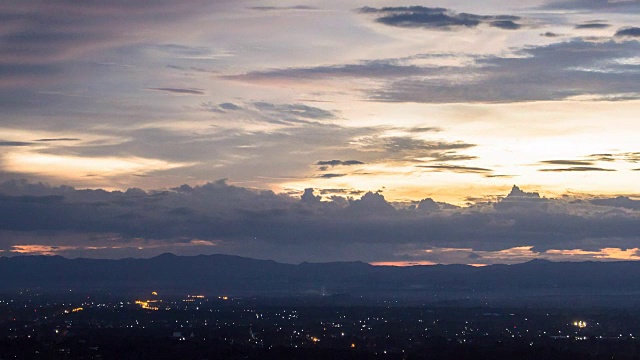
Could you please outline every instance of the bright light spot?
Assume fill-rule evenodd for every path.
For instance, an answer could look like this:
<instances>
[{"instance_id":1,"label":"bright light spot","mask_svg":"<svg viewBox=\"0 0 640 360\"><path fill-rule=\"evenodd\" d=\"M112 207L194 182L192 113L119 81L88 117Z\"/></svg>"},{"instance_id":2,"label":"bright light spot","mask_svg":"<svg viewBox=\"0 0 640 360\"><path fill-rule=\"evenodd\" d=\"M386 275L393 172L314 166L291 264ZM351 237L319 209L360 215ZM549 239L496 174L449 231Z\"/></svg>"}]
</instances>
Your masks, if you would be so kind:
<instances>
[{"instance_id":1,"label":"bright light spot","mask_svg":"<svg viewBox=\"0 0 640 360\"><path fill-rule=\"evenodd\" d=\"M580 320L581 321L574 321L573 325L579 328L581 328L581 329L586 327L587 325L588 324L584 321Z\"/></svg>"}]
</instances>

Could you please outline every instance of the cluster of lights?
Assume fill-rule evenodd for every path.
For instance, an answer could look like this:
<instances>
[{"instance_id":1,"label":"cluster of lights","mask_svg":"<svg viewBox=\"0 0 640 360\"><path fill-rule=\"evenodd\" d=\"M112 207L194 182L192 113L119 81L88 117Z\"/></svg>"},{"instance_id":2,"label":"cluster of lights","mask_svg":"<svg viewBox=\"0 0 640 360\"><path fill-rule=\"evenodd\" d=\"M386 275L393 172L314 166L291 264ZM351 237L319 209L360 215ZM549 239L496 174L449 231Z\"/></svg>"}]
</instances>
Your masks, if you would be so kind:
<instances>
[{"instance_id":1,"label":"cluster of lights","mask_svg":"<svg viewBox=\"0 0 640 360\"><path fill-rule=\"evenodd\" d=\"M70 310L65 310L64 312L65 314L74 313L84 310L82 307L76 307L78 308L74 308Z\"/></svg>"},{"instance_id":2,"label":"cluster of lights","mask_svg":"<svg viewBox=\"0 0 640 360\"><path fill-rule=\"evenodd\" d=\"M581 321L575 321L574 320L573 325L579 328L584 328L588 325L587 324L585 321L579 320Z\"/></svg>"},{"instance_id":3,"label":"cluster of lights","mask_svg":"<svg viewBox=\"0 0 640 360\"><path fill-rule=\"evenodd\" d=\"M160 309L156 306L153 306L148 303L150 303L157 302L154 300L149 300L145 301L137 300L135 302L136 304L141 306L141 308L149 310L157 311Z\"/></svg>"}]
</instances>

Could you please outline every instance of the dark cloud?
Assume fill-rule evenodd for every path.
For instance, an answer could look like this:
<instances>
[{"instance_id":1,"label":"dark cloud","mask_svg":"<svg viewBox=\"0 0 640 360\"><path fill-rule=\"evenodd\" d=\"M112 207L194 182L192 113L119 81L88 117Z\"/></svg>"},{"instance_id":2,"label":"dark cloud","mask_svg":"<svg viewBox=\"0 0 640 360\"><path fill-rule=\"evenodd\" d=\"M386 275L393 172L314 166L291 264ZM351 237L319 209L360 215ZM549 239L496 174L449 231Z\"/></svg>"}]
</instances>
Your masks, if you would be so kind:
<instances>
[{"instance_id":1,"label":"dark cloud","mask_svg":"<svg viewBox=\"0 0 640 360\"><path fill-rule=\"evenodd\" d=\"M615 34L616 37L628 37L635 38L640 37L640 27L626 27L619 29Z\"/></svg>"},{"instance_id":2,"label":"dark cloud","mask_svg":"<svg viewBox=\"0 0 640 360\"><path fill-rule=\"evenodd\" d=\"M315 165L324 166L332 166L330 167L339 166L345 166L362 165L366 163L356 160L345 160L347 161L339 160L328 160L326 161L319 161L315 163Z\"/></svg>"},{"instance_id":3,"label":"dark cloud","mask_svg":"<svg viewBox=\"0 0 640 360\"><path fill-rule=\"evenodd\" d=\"M558 37L563 35L552 32L546 32L539 35L546 37L553 38Z\"/></svg>"},{"instance_id":4,"label":"dark cloud","mask_svg":"<svg viewBox=\"0 0 640 360\"><path fill-rule=\"evenodd\" d=\"M493 21L489 23L490 26L499 28L507 30L515 30L519 29L523 26L512 21L510 20L499 20L497 21Z\"/></svg>"},{"instance_id":5,"label":"dark cloud","mask_svg":"<svg viewBox=\"0 0 640 360\"><path fill-rule=\"evenodd\" d=\"M611 153L591 154L586 157L592 159L595 161L612 162L621 161L625 162L634 163L640 162L640 152L624 152L620 153Z\"/></svg>"},{"instance_id":6,"label":"dark cloud","mask_svg":"<svg viewBox=\"0 0 640 360\"><path fill-rule=\"evenodd\" d=\"M0 141L0 147L16 147L29 146L34 144L28 142L10 141Z\"/></svg>"},{"instance_id":7,"label":"dark cloud","mask_svg":"<svg viewBox=\"0 0 640 360\"><path fill-rule=\"evenodd\" d=\"M320 189L319 191L321 195L336 194L343 195L347 195L351 196L356 195L361 195L365 193L365 192L361 190L351 189L344 189L330 188L328 189Z\"/></svg>"},{"instance_id":8,"label":"dark cloud","mask_svg":"<svg viewBox=\"0 0 640 360\"><path fill-rule=\"evenodd\" d=\"M436 132L438 132L442 131L442 128L436 127L416 127L408 129L409 132L416 133Z\"/></svg>"},{"instance_id":9,"label":"dark cloud","mask_svg":"<svg viewBox=\"0 0 640 360\"><path fill-rule=\"evenodd\" d=\"M593 165L593 162L589 161L575 160L546 160L548 161L543 161L539 162L542 164L557 165L569 165L582 166L586 166Z\"/></svg>"},{"instance_id":10,"label":"dark cloud","mask_svg":"<svg viewBox=\"0 0 640 360\"><path fill-rule=\"evenodd\" d=\"M539 193L535 192L526 192L516 185L513 185L513 186L510 192L507 196L506 199L519 198L527 198L540 199L540 197Z\"/></svg>"},{"instance_id":11,"label":"dark cloud","mask_svg":"<svg viewBox=\"0 0 640 360\"><path fill-rule=\"evenodd\" d=\"M377 15L376 22L390 26L412 28L443 29L449 29L459 27L475 27L481 24L486 24L493 27L510 30L519 29L522 25L515 23L521 17L504 15L492 16L487 16L465 13L457 13L451 10L443 8L434 8L419 6L409 6L407 7L388 7L380 8L364 7L359 9L360 13Z\"/></svg>"},{"instance_id":12,"label":"dark cloud","mask_svg":"<svg viewBox=\"0 0 640 360\"><path fill-rule=\"evenodd\" d=\"M40 138L42 139L37 139L33 141L40 142L68 142L79 141L82 139L76 138Z\"/></svg>"},{"instance_id":13,"label":"dark cloud","mask_svg":"<svg viewBox=\"0 0 640 360\"><path fill-rule=\"evenodd\" d=\"M443 171L461 173L481 173L492 172L493 170L485 168L464 166L456 165L443 164L439 165L419 165L416 167L431 169L434 171L443 172Z\"/></svg>"},{"instance_id":14,"label":"dark cloud","mask_svg":"<svg viewBox=\"0 0 640 360\"><path fill-rule=\"evenodd\" d=\"M219 105L221 109L228 110L238 110L242 108L232 103L222 103Z\"/></svg>"},{"instance_id":15,"label":"dark cloud","mask_svg":"<svg viewBox=\"0 0 640 360\"><path fill-rule=\"evenodd\" d=\"M474 160L478 158L478 156L457 154L458 153L446 151L446 152L429 154L427 157L429 161L434 162L460 161Z\"/></svg>"},{"instance_id":16,"label":"dark cloud","mask_svg":"<svg viewBox=\"0 0 640 360\"><path fill-rule=\"evenodd\" d=\"M640 211L640 201L633 200L628 197L622 196L614 198L610 198L594 199L590 201L593 204L604 206L613 207L618 207L636 210Z\"/></svg>"},{"instance_id":17,"label":"dark cloud","mask_svg":"<svg viewBox=\"0 0 640 360\"><path fill-rule=\"evenodd\" d=\"M487 174L483 176L487 178L512 178L516 177L516 175L498 174Z\"/></svg>"},{"instance_id":18,"label":"dark cloud","mask_svg":"<svg viewBox=\"0 0 640 360\"><path fill-rule=\"evenodd\" d=\"M159 91L164 92L175 94L184 95L203 95L205 94L203 90L202 89L184 88L168 88L164 87L166 88L147 88L147 90Z\"/></svg>"},{"instance_id":19,"label":"dark cloud","mask_svg":"<svg viewBox=\"0 0 640 360\"><path fill-rule=\"evenodd\" d=\"M504 102L550 100L557 100L585 94L602 96L639 93L640 73L637 65L620 64L613 61L618 58L634 57L640 50L640 42L588 42L577 40L544 46L525 48L520 51L521 57L490 57L476 60L476 66L467 69L469 75L474 79L467 82L453 83L446 79L423 79L408 77L394 81L369 94L370 99L379 101L440 103L455 102ZM456 73L455 69L442 68L440 73Z\"/></svg>"},{"instance_id":20,"label":"dark cloud","mask_svg":"<svg viewBox=\"0 0 640 360\"><path fill-rule=\"evenodd\" d=\"M314 189L310 188L306 188L308 189L305 189L303 194L300 199L302 203L312 204L314 203L318 203L321 201L321 197L319 196L314 195Z\"/></svg>"},{"instance_id":21,"label":"dark cloud","mask_svg":"<svg viewBox=\"0 0 640 360\"><path fill-rule=\"evenodd\" d=\"M467 149L477 146L476 145L462 142L450 142L432 141L407 137L396 136L381 139L385 149L392 152L417 151L443 151Z\"/></svg>"},{"instance_id":22,"label":"dark cloud","mask_svg":"<svg viewBox=\"0 0 640 360\"><path fill-rule=\"evenodd\" d=\"M423 212L437 212L441 210L441 208L439 204L432 199L431 198L427 198L420 201L417 206L416 209Z\"/></svg>"},{"instance_id":23,"label":"dark cloud","mask_svg":"<svg viewBox=\"0 0 640 360\"><path fill-rule=\"evenodd\" d=\"M270 112L275 112L280 114L289 115L293 117L314 120L330 119L336 117L333 112L302 104L277 104L262 102L257 102L253 104L258 110Z\"/></svg>"},{"instance_id":24,"label":"dark cloud","mask_svg":"<svg viewBox=\"0 0 640 360\"><path fill-rule=\"evenodd\" d=\"M617 170L598 167L588 166L575 166L571 167L563 168L545 169L541 169L537 171L548 172L579 172L600 171L611 172Z\"/></svg>"},{"instance_id":25,"label":"dark cloud","mask_svg":"<svg viewBox=\"0 0 640 360\"><path fill-rule=\"evenodd\" d=\"M346 174L331 173L327 173L325 174L321 174L316 177L321 178L327 179L336 178L346 176Z\"/></svg>"},{"instance_id":26,"label":"dark cloud","mask_svg":"<svg viewBox=\"0 0 640 360\"><path fill-rule=\"evenodd\" d=\"M575 26L575 29L602 29L610 27L611 25L609 24L597 22L587 22L589 23L579 24Z\"/></svg>"},{"instance_id":27,"label":"dark cloud","mask_svg":"<svg viewBox=\"0 0 640 360\"><path fill-rule=\"evenodd\" d=\"M119 245L128 241L137 247L152 244L188 244L192 241L216 242L217 251L249 254L256 246L265 251L262 257L281 258L292 248L312 247L317 257L332 248L338 258L348 248L361 244L380 249L386 247L389 256L390 246L423 249L432 247L463 248L475 251L501 250L521 246L533 246L538 251L549 249L598 249L614 247L636 247L640 230L640 214L637 201L626 198L601 199L596 197L590 201L576 201L571 198L548 199L516 187L503 199L475 204L469 207L457 208L426 198L415 207L393 206L380 194L370 192L355 200L340 198L330 201L321 201L310 188L306 190L303 198L232 186L222 181L194 187L186 185L163 191L144 191L132 188L127 191L79 190L69 187L53 187L21 181L0 183L0 231L5 245L27 245L36 237L42 246L108 246L117 239ZM372 254L363 249L355 258L368 258Z\"/></svg>"}]
</instances>

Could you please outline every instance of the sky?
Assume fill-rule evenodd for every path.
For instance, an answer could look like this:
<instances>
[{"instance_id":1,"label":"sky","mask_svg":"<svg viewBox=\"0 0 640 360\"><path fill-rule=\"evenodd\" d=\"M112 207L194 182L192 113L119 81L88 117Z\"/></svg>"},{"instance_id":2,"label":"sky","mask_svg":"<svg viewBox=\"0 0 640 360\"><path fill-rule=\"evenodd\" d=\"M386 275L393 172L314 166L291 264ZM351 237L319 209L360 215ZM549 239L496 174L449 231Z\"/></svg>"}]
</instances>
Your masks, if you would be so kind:
<instances>
[{"instance_id":1,"label":"sky","mask_svg":"<svg viewBox=\"0 0 640 360\"><path fill-rule=\"evenodd\" d=\"M223 253L286 262L360 261L393 265L451 263L475 264L514 263L540 258L560 261L640 259L640 121L640 1L586 0L479 1L301 0L297 1L237 0L106 0L10 0L0 3L0 256L37 254L100 258L148 257L168 252L184 255Z\"/></svg>"}]
</instances>

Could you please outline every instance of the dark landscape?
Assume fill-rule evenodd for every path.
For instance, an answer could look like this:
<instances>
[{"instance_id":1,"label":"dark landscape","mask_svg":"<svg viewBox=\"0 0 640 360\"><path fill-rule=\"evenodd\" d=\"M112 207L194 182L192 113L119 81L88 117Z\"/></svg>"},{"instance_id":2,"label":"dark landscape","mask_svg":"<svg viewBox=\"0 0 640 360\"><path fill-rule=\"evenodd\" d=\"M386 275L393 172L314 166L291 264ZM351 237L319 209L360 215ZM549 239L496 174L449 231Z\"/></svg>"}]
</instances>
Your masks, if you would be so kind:
<instances>
[{"instance_id":1,"label":"dark landscape","mask_svg":"<svg viewBox=\"0 0 640 360\"><path fill-rule=\"evenodd\" d=\"M23 256L0 259L0 359L326 359L612 359L636 359L640 351L639 329L640 323L640 264L633 262L606 262L558 263L537 260L522 264L479 267L451 265L400 267L374 266L364 263L286 264L224 255L182 256L164 254L151 259L98 260L88 259L68 259L57 256Z\"/></svg>"},{"instance_id":2,"label":"dark landscape","mask_svg":"<svg viewBox=\"0 0 640 360\"><path fill-rule=\"evenodd\" d=\"M478 267L463 265L433 265L400 267L388 266L375 266L361 262L303 263L297 265L225 255L178 256L170 254L165 254L149 259L128 259L114 260L92 259L69 259L58 256L19 256L0 259L0 291L14 291L31 289L47 293L64 293L70 291L135 295L157 291L166 294L204 293L210 295L287 297L314 295L332 298L399 300L407 304L458 304L468 306L533 306L566 305L587 307L592 306L610 306L623 307L640 305L640 263L632 261L606 262L554 262L543 260L534 260L521 264Z\"/></svg>"}]
</instances>

